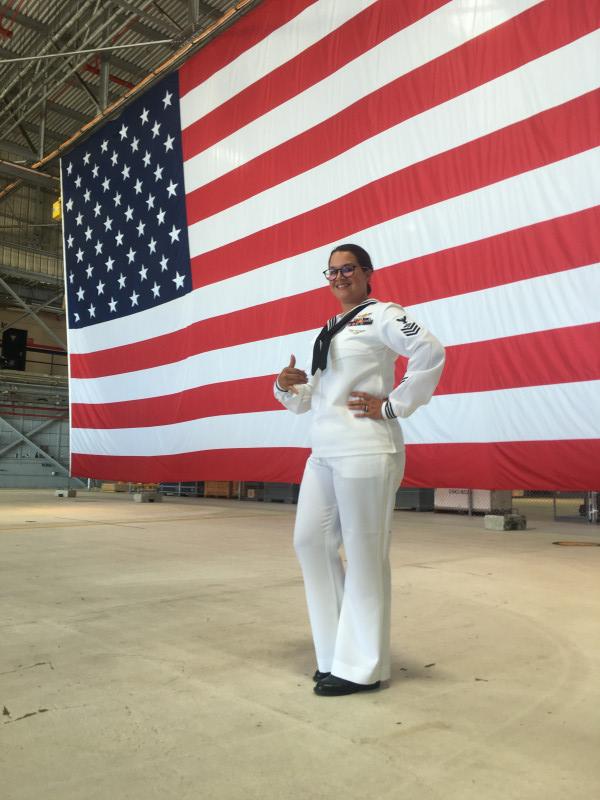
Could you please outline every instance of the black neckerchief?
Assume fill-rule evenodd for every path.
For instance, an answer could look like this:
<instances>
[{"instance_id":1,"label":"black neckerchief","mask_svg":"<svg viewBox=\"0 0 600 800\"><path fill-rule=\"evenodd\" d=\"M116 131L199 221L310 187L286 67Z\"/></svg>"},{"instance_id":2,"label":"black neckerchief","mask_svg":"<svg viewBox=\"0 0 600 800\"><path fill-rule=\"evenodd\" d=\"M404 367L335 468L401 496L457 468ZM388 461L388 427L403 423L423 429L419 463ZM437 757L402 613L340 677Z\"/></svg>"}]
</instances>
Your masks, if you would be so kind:
<instances>
[{"instance_id":1,"label":"black neckerchief","mask_svg":"<svg viewBox=\"0 0 600 800\"><path fill-rule=\"evenodd\" d=\"M327 357L331 341L336 334L341 330L361 311L368 306L376 302L376 300L368 300L357 306L347 313L338 321L336 317L331 318L323 328L316 339L313 350L312 369L311 374L314 375L318 369L325 370L327 365Z\"/></svg>"}]
</instances>

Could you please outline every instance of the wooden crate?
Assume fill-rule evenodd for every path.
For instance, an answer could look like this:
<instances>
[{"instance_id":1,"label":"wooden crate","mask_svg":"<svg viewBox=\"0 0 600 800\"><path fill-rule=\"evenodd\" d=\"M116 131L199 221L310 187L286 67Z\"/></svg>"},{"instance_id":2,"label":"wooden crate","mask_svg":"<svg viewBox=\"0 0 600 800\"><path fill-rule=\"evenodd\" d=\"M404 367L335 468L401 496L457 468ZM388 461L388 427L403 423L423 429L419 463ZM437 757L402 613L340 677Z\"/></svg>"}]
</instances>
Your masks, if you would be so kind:
<instances>
[{"instance_id":1,"label":"wooden crate","mask_svg":"<svg viewBox=\"0 0 600 800\"><path fill-rule=\"evenodd\" d=\"M239 488L239 482L225 481L205 481L204 492L204 497L230 498L238 496Z\"/></svg>"},{"instance_id":2,"label":"wooden crate","mask_svg":"<svg viewBox=\"0 0 600 800\"><path fill-rule=\"evenodd\" d=\"M124 492L128 491L128 484L124 482L103 482L101 488L101 492Z\"/></svg>"}]
</instances>

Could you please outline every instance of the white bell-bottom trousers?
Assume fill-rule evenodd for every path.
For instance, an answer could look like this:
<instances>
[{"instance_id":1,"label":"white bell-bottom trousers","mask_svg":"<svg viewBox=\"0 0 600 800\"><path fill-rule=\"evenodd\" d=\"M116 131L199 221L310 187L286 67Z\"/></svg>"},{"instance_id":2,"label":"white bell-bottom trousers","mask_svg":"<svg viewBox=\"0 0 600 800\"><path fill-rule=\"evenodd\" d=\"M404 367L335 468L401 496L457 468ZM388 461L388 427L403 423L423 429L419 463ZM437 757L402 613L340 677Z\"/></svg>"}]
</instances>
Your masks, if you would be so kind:
<instances>
[{"instance_id":1,"label":"white bell-bottom trousers","mask_svg":"<svg viewBox=\"0 0 600 800\"><path fill-rule=\"evenodd\" d=\"M390 626L391 580L389 557L391 520L396 492L404 471L405 453L326 458L311 456L307 462L300 490L294 535L294 545L303 573L309 616L319 670L358 683L366 684L390 678ZM345 574L339 551L342 544L346 558Z\"/></svg>"}]
</instances>

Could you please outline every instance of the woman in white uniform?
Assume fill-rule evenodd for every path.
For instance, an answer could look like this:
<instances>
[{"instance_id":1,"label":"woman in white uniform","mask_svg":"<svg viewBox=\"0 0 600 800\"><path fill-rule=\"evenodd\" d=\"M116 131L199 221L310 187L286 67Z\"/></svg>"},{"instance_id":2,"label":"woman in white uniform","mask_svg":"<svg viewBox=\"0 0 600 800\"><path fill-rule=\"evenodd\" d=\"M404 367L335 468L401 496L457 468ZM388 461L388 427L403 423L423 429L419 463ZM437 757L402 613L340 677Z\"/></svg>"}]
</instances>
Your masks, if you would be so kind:
<instances>
[{"instance_id":1,"label":"woman in white uniform","mask_svg":"<svg viewBox=\"0 0 600 800\"><path fill-rule=\"evenodd\" d=\"M314 343L310 370L297 369L294 354L277 378L275 397L293 413L312 412L311 437L312 452L307 462L300 490L293 543L303 571L306 595L317 660L314 692L325 697L376 689L390 677L390 612L391 596L389 555L391 520L395 496L404 471L404 444L399 419L407 417L420 406L429 402L445 364L442 344L397 304L369 299L373 268L369 254L356 244L343 244L332 250L325 276L341 307L341 313L326 324ZM406 373L398 386L394 389L394 363L399 355L409 358ZM338 550L343 544L346 560L345 572Z\"/></svg>"}]
</instances>

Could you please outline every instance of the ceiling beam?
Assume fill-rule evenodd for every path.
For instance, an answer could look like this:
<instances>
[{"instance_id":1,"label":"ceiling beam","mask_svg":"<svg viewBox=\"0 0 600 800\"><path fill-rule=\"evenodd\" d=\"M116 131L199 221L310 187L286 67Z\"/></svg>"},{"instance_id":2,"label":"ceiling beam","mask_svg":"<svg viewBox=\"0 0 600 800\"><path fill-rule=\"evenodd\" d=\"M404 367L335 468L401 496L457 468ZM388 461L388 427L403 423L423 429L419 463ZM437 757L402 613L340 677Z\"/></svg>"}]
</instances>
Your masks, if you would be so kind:
<instances>
[{"instance_id":1,"label":"ceiling beam","mask_svg":"<svg viewBox=\"0 0 600 800\"><path fill-rule=\"evenodd\" d=\"M147 12L128 0L113 0L119 7L127 10L141 19L144 19L156 26L158 30L152 30L152 37L158 32L166 33L172 36L180 36L181 30L169 21L161 17L160 18Z\"/></svg>"},{"instance_id":2,"label":"ceiling beam","mask_svg":"<svg viewBox=\"0 0 600 800\"><path fill-rule=\"evenodd\" d=\"M7 21L17 23L22 26L48 36L50 29L48 25L20 12L4 7L3 14L7 17Z\"/></svg>"},{"instance_id":3,"label":"ceiling beam","mask_svg":"<svg viewBox=\"0 0 600 800\"><path fill-rule=\"evenodd\" d=\"M56 113L64 117L67 117L74 120L79 123L87 122L90 117L87 115L73 109L57 103L53 101L47 100L47 111L49 112Z\"/></svg>"},{"instance_id":4,"label":"ceiling beam","mask_svg":"<svg viewBox=\"0 0 600 800\"><path fill-rule=\"evenodd\" d=\"M43 185L58 190L61 182L55 177L37 170L33 170L22 165L3 160L0 160L0 175L13 179L16 178L20 179L27 183L38 186Z\"/></svg>"},{"instance_id":5,"label":"ceiling beam","mask_svg":"<svg viewBox=\"0 0 600 800\"><path fill-rule=\"evenodd\" d=\"M7 152L26 160L34 160L37 158L36 153L29 148L18 144L9 140L0 139L0 151Z\"/></svg>"}]
</instances>

